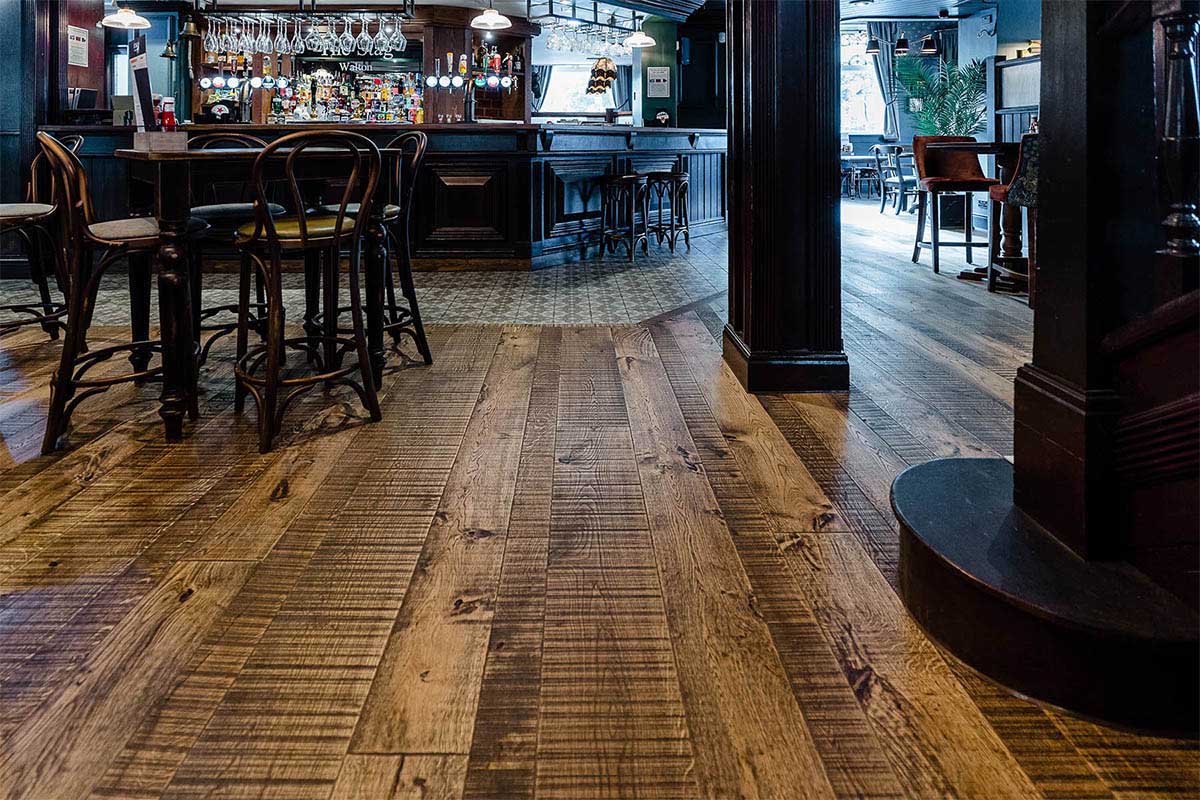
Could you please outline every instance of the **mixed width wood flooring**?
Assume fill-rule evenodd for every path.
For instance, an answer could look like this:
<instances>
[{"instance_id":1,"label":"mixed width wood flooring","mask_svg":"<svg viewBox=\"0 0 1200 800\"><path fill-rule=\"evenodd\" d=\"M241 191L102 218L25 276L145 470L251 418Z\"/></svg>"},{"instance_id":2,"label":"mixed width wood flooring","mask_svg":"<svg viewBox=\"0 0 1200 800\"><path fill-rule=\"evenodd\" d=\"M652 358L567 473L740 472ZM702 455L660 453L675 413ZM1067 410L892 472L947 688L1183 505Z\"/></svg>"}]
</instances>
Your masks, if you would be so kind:
<instances>
[{"instance_id":1,"label":"mixed width wood flooring","mask_svg":"<svg viewBox=\"0 0 1200 800\"><path fill-rule=\"evenodd\" d=\"M252 412L235 416L227 345L205 367L202 417L179 446L162 443L153 387L120 387L82 405L68 449L48 459L36 455L56 347L30 331L0 342L0 791L7 798L740 798L1032 798L1149 800L1200 796L1197 744L1119 731L1017 698L939 650L907 617L895 593L897 535L887 498L891 478L907 465L942 455L1007 455L1011 439L1012 372L1028 354L1029 310L1013 300L873 257L867 241L846 253L845 328L854 386L849 395L745 395L719 358L720 295L646 324L595 327L433 326L434 366L397 366L386 375L382 423L368 424L348 393L311 394L294 406L275 453L257 453Z\"/></svg>"}]
</instances>

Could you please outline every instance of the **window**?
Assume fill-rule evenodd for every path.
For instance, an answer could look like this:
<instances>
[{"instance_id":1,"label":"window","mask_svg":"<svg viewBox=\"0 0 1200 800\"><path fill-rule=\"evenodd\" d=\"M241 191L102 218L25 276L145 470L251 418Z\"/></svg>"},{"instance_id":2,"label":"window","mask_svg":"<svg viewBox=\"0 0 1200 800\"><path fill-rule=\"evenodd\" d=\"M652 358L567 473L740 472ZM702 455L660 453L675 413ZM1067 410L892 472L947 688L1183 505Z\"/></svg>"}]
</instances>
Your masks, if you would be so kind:
<instances>
[{"instance_id":1,"label":"window","mask_svg":"<svg viewBox=\"0 0 1200 800\"><path fill-rule=\"evenodd\" d=\"M553 67L543 104L539 113L557 115L565 113L594 112L603 113L607 108L615 106L611 88L603 94L587 94L586 91L592 68L591 64L560 64Z\"/></svg>"},{"instance_id":2,"label":"window","mask_svg":"<svg viewBox=\"0 0 1200 800\"><path fill-rule=\"evenodd\" d=\"M841 50L841 134L882 134L884 127L884 105L872 57L865 54L865 36L844 35Z\"/></svg>"}]
</instances>

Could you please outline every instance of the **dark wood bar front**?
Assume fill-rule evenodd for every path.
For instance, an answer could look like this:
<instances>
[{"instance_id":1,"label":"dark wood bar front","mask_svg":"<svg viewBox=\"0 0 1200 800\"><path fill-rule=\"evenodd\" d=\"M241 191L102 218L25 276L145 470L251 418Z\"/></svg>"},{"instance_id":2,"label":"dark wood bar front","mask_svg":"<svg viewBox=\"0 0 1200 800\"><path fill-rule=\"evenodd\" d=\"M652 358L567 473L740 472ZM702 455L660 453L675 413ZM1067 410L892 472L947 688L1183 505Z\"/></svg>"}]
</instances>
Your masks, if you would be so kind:
<instances>
[{"instance_id":1,"label":"dark wood bar front","mask_svg":"<svg viewBox=\"0 0 1200 800\"><path fill-rule=\"evenodd\" d=\"M597 182L603 175L683 168L690 174L690 224L692 237L726 229L725 169L727 140L723 130L483 123L479 124L361 125L348 127L382 145L404 130L421 130L429 136L429 148L415 198L412 224L414 267L422 269L510 269L538 269L597 254L602 213ZM112 154L133 144L133 129L101 126L47 126L43 129L57 136L77 131L86 138L80 157L92 179L96 199L117 218L131 209L128 163ZM192 136L222 130L250 133L268 141L297 130L333 128L329 125L240 125L187 127Z\"/></svg>"}]
</instances>

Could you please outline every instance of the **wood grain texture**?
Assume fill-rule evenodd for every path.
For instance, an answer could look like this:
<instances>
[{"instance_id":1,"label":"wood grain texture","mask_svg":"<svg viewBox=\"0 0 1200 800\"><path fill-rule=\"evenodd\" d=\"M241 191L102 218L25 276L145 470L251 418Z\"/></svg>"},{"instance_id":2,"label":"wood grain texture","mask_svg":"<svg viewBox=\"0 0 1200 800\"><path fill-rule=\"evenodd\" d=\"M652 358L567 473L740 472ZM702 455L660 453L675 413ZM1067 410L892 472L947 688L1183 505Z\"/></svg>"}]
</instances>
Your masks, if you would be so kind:
<instances>
[{"instance_id":1,"label":"wood grain texture","mask_svg":"<svg viewBox=\"0 0 1200 800\"><path fill-rule=\"evenodd\" d=\"M885 493L894 470L947 453L1005 454L1011 447L1011 409L971 377L983 369L1000 378L1021 356L1026 309L1010 300L879 262L856 266L846 290L847 351L859 369L850 395L747 397L719 359L720 297L644 327L429 327L436 364L388 370L382 392L384 421L368 425L344 414L345 394L313 392L297 402L274 454L257 454L252 414L233 416L225 349L204 370L203 420L180 445L161 445L152 389L82 410L72 448L45 459L17 444L0 468L0 525L13 534L0 547L0 787L13 798L487 798L911 797L1183 800L1200 795L1200 752L1195 744L1113 730L1016 697L947 656L907 619L890 584L897 540ZM0 393L0 418L32 421L54 349L0 342L0 369L15 390ZM943 326L975 321L998 332L994 342L945 336ZM398 735L389 753L356 747L356 735L368 729ZM967 371L941 360L946 350L976 365ZM446 671L426 684L419 661ZM470 614L446 614L460 597Z\"/></svg>"}]
</instances>

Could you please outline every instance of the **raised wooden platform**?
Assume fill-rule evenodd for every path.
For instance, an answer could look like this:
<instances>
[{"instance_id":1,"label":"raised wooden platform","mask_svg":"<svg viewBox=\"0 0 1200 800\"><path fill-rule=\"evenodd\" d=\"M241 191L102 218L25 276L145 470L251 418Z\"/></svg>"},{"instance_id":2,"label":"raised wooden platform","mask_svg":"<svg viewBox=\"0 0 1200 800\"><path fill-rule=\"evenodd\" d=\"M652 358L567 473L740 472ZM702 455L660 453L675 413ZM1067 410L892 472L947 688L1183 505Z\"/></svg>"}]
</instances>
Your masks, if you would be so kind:
<instances>
[{"instance_id":1,"label":"raised wooden platform","mask_svg":"<svg viewBox=\"0 0 1200 800\"><path fill-rule=\"evenodd\" d=\"M891 501L900 524L900 589L906 607L928 633L970 664L1015 690L1089 715L1134 726L1194 734L1200 722L1200 619L1187 606L1124 562L1086 562L1051 537L1012 504L1012 465L1005 459L938 459L909 468L895 479Z\"/></svg>"}]
</instances>

